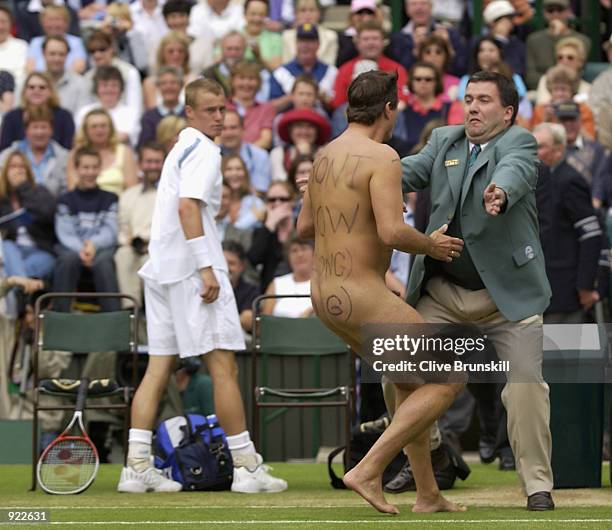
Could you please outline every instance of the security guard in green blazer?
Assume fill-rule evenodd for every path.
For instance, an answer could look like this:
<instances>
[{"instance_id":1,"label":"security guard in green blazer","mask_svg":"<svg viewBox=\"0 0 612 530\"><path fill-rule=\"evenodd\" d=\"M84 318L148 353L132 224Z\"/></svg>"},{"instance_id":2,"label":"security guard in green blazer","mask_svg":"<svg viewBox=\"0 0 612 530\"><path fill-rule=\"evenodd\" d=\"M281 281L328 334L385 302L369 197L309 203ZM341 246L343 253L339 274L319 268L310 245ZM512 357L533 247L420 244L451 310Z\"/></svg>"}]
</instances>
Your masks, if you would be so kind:
<instances>
[{"instance_id":1,"label":"security guard in green blazer","mask_svg":"<svg viewBox=\"0 0 612 530\"><path fill-rule=\"evenodd\" d=\"M518 97L513 82L496 73L478 72L469 79L465 97L465 125L437 128L420 153L402 159L404 192L430 188L432 206L428 232L448 223L447 234L462 238L465 242L464 251L450 262L437 264L421 255L416 257L409 280L407 301L416 308L427 322L471 322L479 324L495 324L518 323L495 328L499 331L489 336L500 359L513 362L502 396L508 415L508 433L515 456L518 472L528 499L527 508L533 510L547 510L555 508L552 498L551 439L549 426L550 406L547 386L541 375L542 345L542 314L549 304L551 292L545 271L544 257L540 243L535 199L537 147L534 137L524 129L513 125L518 106Z\"/></svg>"}]
</instances>

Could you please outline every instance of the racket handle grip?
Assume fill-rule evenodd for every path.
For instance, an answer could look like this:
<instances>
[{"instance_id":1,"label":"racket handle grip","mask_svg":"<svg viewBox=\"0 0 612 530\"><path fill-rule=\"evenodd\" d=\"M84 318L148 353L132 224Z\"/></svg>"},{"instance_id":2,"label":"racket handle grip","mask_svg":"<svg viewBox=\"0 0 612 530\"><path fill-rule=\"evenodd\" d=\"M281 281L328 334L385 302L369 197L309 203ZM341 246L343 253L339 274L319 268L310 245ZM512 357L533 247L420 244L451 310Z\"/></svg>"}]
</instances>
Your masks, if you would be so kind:
<instances>
[{"instance_id":1,"label":"racket handle grip","mask_svg":"<svg viewBox=\"0 0 612 530\"><path fill-rule=\"evenodd\" d=\"M87 395L87 392L90 381L88 378L84 377L81 380L77 396L75 411L82 411L84 408Z\"/></svg>"}]
</instances>

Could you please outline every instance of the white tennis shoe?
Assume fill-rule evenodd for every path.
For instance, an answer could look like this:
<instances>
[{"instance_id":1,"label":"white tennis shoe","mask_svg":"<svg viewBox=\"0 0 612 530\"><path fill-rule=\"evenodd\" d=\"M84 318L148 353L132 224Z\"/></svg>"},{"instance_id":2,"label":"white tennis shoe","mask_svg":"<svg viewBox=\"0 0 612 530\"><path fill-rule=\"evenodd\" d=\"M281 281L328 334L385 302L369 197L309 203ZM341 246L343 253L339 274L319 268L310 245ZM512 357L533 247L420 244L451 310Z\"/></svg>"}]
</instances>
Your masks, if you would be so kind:
<instances>
[{"instance_id":1,"label":"white tennis shoe","mask_svg":"<svg viewBox=\"0 0 612 530\"><path fill-rule=\"evenodd\" d=\"M285 480L272 476L269 472L271 468L263 463L263 458L258 454L253 455L241 455L234 457L234 472L231 491L241 493L275 493L285 491L288 486Z\"/></svg>"},{"instance_id":2,"label":"white tennis shoe","mask_svg":"<svg viewBox=\"0 0 612 530\"><path fill-rule=\"evenodd\" d=\"M129 466L122 469L119 483L117 487L118 492L131 493L168 492L177 492L182 490L182 485L178 482L172 480L165 477L161 471L153 467L148 467L144 472L139 472Z\"/></svg>"}]
</instances>

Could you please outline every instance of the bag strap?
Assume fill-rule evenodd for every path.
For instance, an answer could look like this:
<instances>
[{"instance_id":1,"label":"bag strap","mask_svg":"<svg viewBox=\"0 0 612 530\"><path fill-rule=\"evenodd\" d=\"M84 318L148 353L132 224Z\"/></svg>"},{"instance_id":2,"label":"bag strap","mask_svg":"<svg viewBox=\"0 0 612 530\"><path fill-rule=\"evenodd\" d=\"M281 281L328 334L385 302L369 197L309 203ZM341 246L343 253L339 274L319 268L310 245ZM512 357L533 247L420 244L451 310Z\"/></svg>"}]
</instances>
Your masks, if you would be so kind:
<instances>
[{"instance_id":1,"label":"bag strap","mask_svg":"<svg viewBox=\"0 0 612 530\"><path fill-rule=\"evenodd\" d=\"M195 437L201 437L201 434L207 431L210 433L211 442L216 438L221 437L222 439L222 435L214 436L214 425L211 425L206 418L206 421L195 428L194 433Z\"/></svg>"},{"instance_id":2,"label":"bag strap","mask_svg":"<svg viewBox=\"0 0 612 530\"><path fill-rule=\"evenodd\" d=\"M186 430L185 435L189 440L189 441L193 442L196 440L196 436L194 432L193 431L193 427L188 414L184 414L183 417L184 417L186 421L186 425L184 427Z\"/></svg>"},{"instance_id":3,"label":"bag strap","mask_svg":"<svg viewBox=\"0 0 612 530\"><path fill-rule=\"evenodd\" d=\"M207 431L209 432L209 439L208 448L211 453L217 454L217 458L222 453L226 445L224 442L223 435L222 433L215 435L214 432L214 425L212 425L207 421L199 425L195 428L194 437L197 440L203 440L202 434Z\"/></svg>"},{"instance_id":4,"label":"bag strap","mask_svg":"<svg viewBox=\"0 0 612 530\"><path fill-rule=\"evenodd\" d=\"M328 458L328 473L331 480L331 486L335 489L347 489L346 485L343 482L336 474L333 469L332 464L333 459L339 454L347 448L344 446L340 446L329 453Z\"/></svg>"}]
</instances>

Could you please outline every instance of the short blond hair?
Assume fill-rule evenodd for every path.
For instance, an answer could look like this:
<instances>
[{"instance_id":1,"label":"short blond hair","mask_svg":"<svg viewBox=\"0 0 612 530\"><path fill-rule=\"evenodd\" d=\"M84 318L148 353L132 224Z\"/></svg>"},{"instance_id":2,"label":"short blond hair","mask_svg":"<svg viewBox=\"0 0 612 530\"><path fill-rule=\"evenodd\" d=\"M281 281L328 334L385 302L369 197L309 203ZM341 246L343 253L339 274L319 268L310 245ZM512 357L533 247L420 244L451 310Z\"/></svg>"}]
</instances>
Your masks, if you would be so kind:
<instances>
[{"instance_id":1,"label":"short blond hair","mask_svg":"<svg viewBox=\"0 0 612 530\"><path fill-rule=\"evenodd\" d=\"M262 69L260 65L254 62L245 60L241 60L232 67L231 71L230 82L230 86L232 85L232 81L237 77L256 78L258 81L257 92L261 87L261 77L260 77ZM233 86L232 88L232 94L233 92Z\"/></svg>"},{"instance_id":2,"label":"short blond hair","mask_svg":"<svg viewBox=\"0 0 612 530\"><path fill-rule=\"evenodd\" d=\"M185 87L185 105L193 108L197 107L199 95L203 93L208 93L216 95L225 95L223 88L219 83L211 79L202 78L191 82Z\"/></svg>"},{"instance_id":3,"label":"short blond hair","mask_svg":"<svg viewBox=\"0 0 612 530\"><path fill-rule=\"evenodd\" d=\"M571 36L560 39L556 44L555 47L555 53L559 53L562 48L568 47L573 48L576 52L579 58L583 63L586 59L586 48L583 42L580 38L574 36Z\"/></svg>"}]
</instances>

